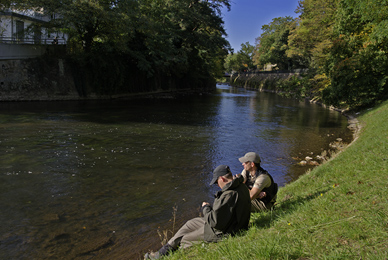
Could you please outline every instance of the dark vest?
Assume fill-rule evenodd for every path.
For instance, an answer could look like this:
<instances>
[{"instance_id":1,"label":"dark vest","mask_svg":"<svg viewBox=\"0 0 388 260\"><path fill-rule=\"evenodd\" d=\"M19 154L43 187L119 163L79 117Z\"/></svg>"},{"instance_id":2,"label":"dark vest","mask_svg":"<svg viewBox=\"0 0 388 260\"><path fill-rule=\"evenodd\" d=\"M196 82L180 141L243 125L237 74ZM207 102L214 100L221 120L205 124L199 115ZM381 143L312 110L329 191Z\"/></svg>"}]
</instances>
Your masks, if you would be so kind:
<instances>
[{"instance_id":1,"label":"dark vest","mask_svg":"<svg viewBox=\"0 0 388 260\"><path fill-rule=\"evenodd\" d=\"M258 176L262 174L264 174L268 175L271 181L271 185L268 187L263 189L262 192L266 192L266 196L265 197L261 199L257 198L257 200L259 200L263 201L265 205L272 201L272 200L276 195L278 191L278 187L277 183L275 183L271 175L265 170L259 166L257 170L258 174ZM251 189L252 189L254 183L251 183L247 181L246 184L250 190ZM247 172L247 176L249 173L250 172Z\"/></svg>"}]
</instances>

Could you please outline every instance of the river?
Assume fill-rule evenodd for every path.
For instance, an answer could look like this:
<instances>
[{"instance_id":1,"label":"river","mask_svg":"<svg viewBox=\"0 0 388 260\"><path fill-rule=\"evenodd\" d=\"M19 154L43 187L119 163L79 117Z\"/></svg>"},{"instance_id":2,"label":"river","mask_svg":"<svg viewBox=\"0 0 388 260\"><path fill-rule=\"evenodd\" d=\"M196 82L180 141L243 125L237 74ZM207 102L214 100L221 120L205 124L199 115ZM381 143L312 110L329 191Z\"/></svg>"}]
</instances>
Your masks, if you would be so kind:
<instances>
[{"instance_id":1,"label":"river","mask_svg":"<svg viewBox=\"0 0 388 260\"><path fill-rule=\"evenodd\" d=\"M140 259L145 251L158 249L161 243L158 233L175 231L187 220L198 215L202 201L211 201L217 188L208 186L212 170L219 164L229 164L233 173L238 173L243 169L237 158L250 151L258 152L262 160L262 167L271 173L277 183L282 186L296 179L309 168L296 165L304 157L317 155L329 148L328 144L339 138L349 144L353 135L347 128L347 119L338 113L307 102L284 98L277 95L218 85L215 94L177 98L130 100L40 102L0 102L0 259Z\"/></svg>"}]
</instances>

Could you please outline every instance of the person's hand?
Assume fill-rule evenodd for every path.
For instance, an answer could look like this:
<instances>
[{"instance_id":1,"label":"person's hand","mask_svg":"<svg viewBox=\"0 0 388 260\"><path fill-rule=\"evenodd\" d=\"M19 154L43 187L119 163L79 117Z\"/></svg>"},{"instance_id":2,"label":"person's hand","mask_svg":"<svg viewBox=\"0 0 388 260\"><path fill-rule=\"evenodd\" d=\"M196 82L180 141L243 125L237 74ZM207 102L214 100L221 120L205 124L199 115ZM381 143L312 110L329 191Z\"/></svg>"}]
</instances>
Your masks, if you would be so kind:
<instances>
[{"instance_id":1,"label":"person's hand","mask_svg":"<svg viewBox=\"0 0 388 260\"><path fill-rule=\"evenodd\" d=\"M202 205L203 208L205 205L209 205L211 204L207 202L203 202Z\"/></svg>"},{"instance_id":2,"label":"person's hand","mask_svg":"<svg viewBox=\"0 0 388 260\"><path fill-rule=\"evenodd\" d=\"M239 178L241 175L242 174L237 174L233 176L233 179Z\"/></svg>"},{"instance_id":3,"label":"person's hand","mask_svg":"<svg viewBox=\"0 0 388 260\"><path fill-rule=\"evenodd\" d=\"M258 199L261 199L265 197L266 196L266 192L260 192L258 197L260 198Z\"/></svg>"}]
</instances>

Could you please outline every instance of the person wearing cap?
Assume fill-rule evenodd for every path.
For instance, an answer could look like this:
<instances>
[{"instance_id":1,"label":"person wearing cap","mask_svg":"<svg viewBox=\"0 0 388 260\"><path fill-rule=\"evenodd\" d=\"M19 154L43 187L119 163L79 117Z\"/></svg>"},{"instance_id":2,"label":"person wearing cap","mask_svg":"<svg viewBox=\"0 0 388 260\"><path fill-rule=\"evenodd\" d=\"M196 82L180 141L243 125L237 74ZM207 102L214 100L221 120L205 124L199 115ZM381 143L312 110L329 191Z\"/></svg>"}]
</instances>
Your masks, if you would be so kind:
<instances>
[{"instance_id":1,"label":"person wearing cap","mask_svg":"<svg viewBox=\"0 0 388 260\"><path fill-rule=\"evenodd\" d=\"M278 186L274 181L271 175L265 170L260 166L261 160L258 154L254 152L247 152L244 156L239 158L239 161L243 164L244 169L241 173L244 179L244 182L249 189L252 205L251 212L257 212L266 210L272 208L276 201L277 196Z\"/></svg>"},{"instance_id":2,"label":"person wearing cap","mask_svg":"<svg viewBox=\"0 0 388 260\"><path fill-rule=\"evenodd\" d=\"M223 165L219 165L213 172L213 177L209 185L217 184L222 189L216 193L214 202L212 206L207 202L203 202L201 209L203 217L194 218L186 222L168 242L159 251L145 254L145 259L158 259L178 249L179 246L183 248L189 247L195 243L206 241L207 242L216 242L220 240L225 236L238 234L241 230L247 230L249 225L251 204L249 190L243 182L245 180L241 177L234 179L229 166Z\"/></svg>"}]
</instances>

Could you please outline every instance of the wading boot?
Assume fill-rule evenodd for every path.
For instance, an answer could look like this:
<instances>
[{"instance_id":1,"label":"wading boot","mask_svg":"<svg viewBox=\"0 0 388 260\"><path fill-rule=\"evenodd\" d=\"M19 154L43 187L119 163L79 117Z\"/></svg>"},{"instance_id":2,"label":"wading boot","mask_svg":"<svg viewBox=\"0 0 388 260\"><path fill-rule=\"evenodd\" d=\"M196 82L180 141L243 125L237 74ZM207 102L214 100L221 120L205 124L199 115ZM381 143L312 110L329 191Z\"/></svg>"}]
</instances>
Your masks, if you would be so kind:
<instances>
[{"instance_id":1,"label":"wading boot","mask_svg":"<svg viewBox=\"0 0 388 260\"><path fill-rule=\"evenodd\" d=\"M171 246L168 244L166 244L156 252L152 252L148 253L145 254L144 259L159 259L163 257L164 256L168 255L170 252L175 251L172 246Z\"/></svg>"}]
</instances>

